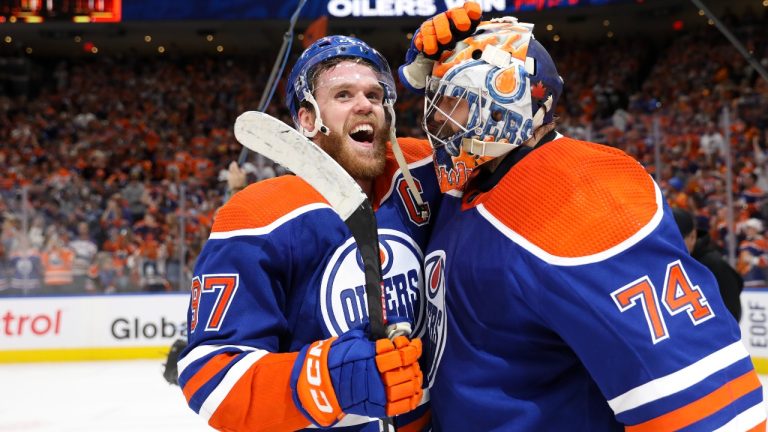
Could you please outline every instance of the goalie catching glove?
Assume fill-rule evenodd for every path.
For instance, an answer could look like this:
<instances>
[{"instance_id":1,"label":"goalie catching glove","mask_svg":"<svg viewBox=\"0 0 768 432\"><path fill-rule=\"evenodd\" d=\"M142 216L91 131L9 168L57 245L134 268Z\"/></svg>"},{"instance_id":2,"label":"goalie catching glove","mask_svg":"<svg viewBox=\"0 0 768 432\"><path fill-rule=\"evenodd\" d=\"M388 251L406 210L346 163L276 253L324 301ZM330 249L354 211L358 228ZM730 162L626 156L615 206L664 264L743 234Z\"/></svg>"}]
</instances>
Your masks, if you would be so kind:
<instances>
[{"instance_id":1,"label":"goalie catching glove","mask_svg":"<svg viewBox=\"0 0 768 432\"><path fill-rule=\"evenodd\" d=\"M418 362L422 350L421 339L409 340L401 335L392 341L383 338L372 343L361 330L352 330L337 338L331 338L310 344L301 350L292 370L291 385L294 402L301 412L315 425L325 427L333 425L347 413L377 418L397 415L416 409L422 397L422 374Z\"/></svg>"},{"instance_id":2,"label":"goalie catching glove","mask_svg":"<svg viewBox=\"0 0 768 432\"><path fill-rule=\"evenodd\" d=\"M444 52L453 48L457 42L473 34L482 19L482 11L480 5L474 2L466 2L460 7L452 8L425 21L416 32L411 41L411 45L406 54L405 63L397 70L401 81L408 89L417 93L423 94L427 78L431 73L434 61L439 60Z\"/></svg>"}]
</instances>

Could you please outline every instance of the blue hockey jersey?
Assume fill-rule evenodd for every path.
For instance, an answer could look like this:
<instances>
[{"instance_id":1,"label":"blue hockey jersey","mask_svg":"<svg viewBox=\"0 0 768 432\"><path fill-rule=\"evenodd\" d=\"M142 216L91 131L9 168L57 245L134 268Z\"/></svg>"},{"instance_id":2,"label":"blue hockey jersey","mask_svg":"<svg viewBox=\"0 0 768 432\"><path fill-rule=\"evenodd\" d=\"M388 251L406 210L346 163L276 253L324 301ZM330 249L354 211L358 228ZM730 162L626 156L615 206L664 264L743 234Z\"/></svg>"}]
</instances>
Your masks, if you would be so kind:
<instances>
[{"instance_id":1,"label":"blue hockey jersey","mask_svg":"<svg viewBox=\"0 0 768 432\"><path fill-rule=\"evenodd\" d=\"M309 427L310 423L294 405L289 384L291 371L299 350L309 343L339 335L368 321L362 264L353 239L345 224L321 196L303 180L294 176L283 176L254 184L233 196L216 214L211 234L196 262L188 319L189 344L179 360L179 382L190 407L215 428L228 431L296 430ZM378 223L387 316L404 318L411 321L415 336L423 334L423 254L429 234L431 213L436 211L440 196L431 162L431 150L425 141L401 138L400 143L410 167L430 207L430 217L422 218L389 149L385 173L375 182L373 203ZM348 414L333 429L347 431L378 431L378 420ZM426 405L398 418L397 423L410 425L399 430L420 430L429 420Z\"/></svg>"},{"instance_id":2,"label":"blue hockey jersey","mask_svg":"<svg viewBox=\"0 0 768 432\"><path fill-rule=\"evenodd\" d=\"M740 341L740 330L720 298L714 276L688 254L675 223L658 187L637 162L617 149L559 137L519 159L493 188L446 196L436 221L425 261L429 371L425 379L429 381L435 431L666 431L765 430L766 409L760 384L747 351Z\"/></svg>"}]
</instances>

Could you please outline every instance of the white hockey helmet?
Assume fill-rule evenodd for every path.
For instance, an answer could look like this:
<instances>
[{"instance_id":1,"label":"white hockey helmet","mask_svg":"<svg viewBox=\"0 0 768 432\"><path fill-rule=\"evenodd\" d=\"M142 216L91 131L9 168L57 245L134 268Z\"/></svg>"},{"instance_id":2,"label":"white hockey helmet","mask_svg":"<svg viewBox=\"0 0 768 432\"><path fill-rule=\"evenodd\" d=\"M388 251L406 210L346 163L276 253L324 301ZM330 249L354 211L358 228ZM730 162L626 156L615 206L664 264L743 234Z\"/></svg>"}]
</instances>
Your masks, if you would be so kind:
<instances>
[{"instance_id":1,"label":"white hockey helmet","mask_svg":"<svg viewBox=\"0 0 768 432\"><path fill-rule=\"evenodd\" d=\"M424 127L435 153L435 162L443 191L462 188L472 170L491 159L501 156L527 141L538 127L553 121L555 105L562 91L563 82L552 59L540 43L533 38L533 24L520 23L514 17L505 17L481 23L473 35L457 43L455 49L436 62L426 87Z\"/></svg>"}]
</instances>

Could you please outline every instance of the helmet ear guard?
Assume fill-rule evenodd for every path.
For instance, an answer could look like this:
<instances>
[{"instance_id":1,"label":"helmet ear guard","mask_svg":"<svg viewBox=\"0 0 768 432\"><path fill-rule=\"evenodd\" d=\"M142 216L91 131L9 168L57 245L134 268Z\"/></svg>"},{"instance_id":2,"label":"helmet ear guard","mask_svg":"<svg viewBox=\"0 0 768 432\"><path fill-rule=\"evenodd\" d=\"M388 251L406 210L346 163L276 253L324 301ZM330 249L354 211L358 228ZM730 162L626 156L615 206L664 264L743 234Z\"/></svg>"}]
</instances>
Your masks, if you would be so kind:
<instances>
[{"instance_id":1,"label":"helmet ear guard","mask_svg":"<svg viewBox=\"0 0 768 432\"><path fill-rule=\"evenodd\" d=\"M313 138L318 130L327 135L329 130L322 122L322 116L313 94L314 89L313 74L316 68L333 59L345 59L366 61L377 74L379 82L384 90L384 104L394 105L397 96L395 83L387 61L379 52L358 38L336 35L320 38L304 51L294 65L290 73L286 89L286 102L295 125L306 137ZM312 105L315 111L315 127L312 131L308 131L301 127L298 117L299 108L304 101Z\"/></svg>"},{"instance_id":2,"label":"helmet ear guard","mask_svg":"<svg viewBox=\"0 0 768 432\"><path fill-rule=\"evenodd\" d=\"M296 62L291 71L286 89L286 100L293 120L299 131L309 138L315 137L318 131L326 135L330 133L329 128L323 124L321 110L313 94L314 89L313 74L317 67L334 59L363 60L376 72L379 83L384 91L383 105L389 118L389 133L394 155L409 188L423 217L427 217L427 207L421 198L421 194L416 186L395 135L395 119L394 104L397 98L395 82L387 60L376 50L361 40L356 38L338 35L322 37L305 50ZM302 127L298 117L299 108L303 102L309 103L315 111L314 127L311 132Z\"/></svg>"}]
</instances>

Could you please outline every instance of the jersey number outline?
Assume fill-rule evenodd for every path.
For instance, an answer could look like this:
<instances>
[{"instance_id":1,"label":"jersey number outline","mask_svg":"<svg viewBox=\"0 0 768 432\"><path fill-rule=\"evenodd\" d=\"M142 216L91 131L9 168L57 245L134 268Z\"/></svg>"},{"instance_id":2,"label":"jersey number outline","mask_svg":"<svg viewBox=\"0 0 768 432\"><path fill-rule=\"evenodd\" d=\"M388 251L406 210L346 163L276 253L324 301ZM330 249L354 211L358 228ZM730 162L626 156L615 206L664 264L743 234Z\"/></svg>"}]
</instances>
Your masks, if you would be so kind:
<instances>
[{"instance_id":1,"label":"jersey number outline","mask_svg":"<svg viewBox=\"0 0 768 432\"><path fill-rule=\"evenodd\" d=\"M203 298L202 295L208 293L217 293L213 306L210 308L211 312L207 320L204 331L217 331L220 329L225 316L233 300L239 284L239 274L208 274L201 277L195 276L192 281L190 306L191 312L190 332L194 333L197 327L199 321L200 303Z\"/></svg>"},{"instance_id":2,"label":"jersey number outline","mask_svg":"<svg viewBox=\"0 0 768 432\"><path fill-rule=\"evenodd\" d=\"M656 344L670 337L664 317L661 312L660 302L669 314L673 316L686 311L694 326L698 325L714 317L715 313L709 305L708 301L698 285L693 284L685 271L679 259L667 265L664 283L660 300L651 279L646 275L612 292L611 296L617 306L622 313L635 306L640 302L648 325L652 341Z\"/></svg>"}]
</instances>

